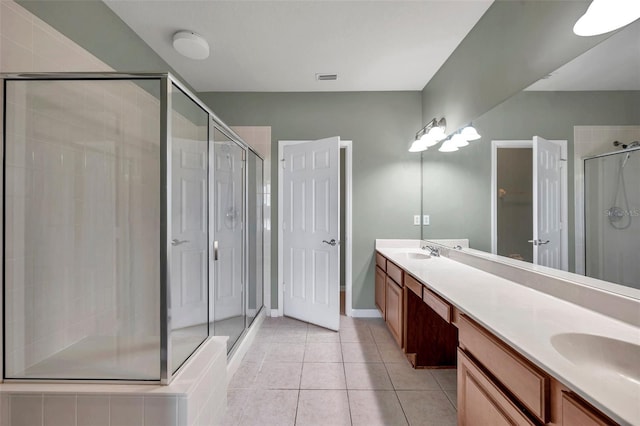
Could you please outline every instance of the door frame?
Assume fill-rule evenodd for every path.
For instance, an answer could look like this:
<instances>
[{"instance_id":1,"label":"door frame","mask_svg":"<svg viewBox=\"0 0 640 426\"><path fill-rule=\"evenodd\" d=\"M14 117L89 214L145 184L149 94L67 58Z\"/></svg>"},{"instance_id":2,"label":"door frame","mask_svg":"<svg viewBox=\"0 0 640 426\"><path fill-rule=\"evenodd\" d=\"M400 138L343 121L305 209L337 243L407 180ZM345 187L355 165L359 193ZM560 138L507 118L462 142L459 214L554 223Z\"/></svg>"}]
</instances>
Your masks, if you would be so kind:
<instances>
[{"instance_id":1,"label":"door frame","mask_svg":"<svg viewBox=\"0 0 640 426\"><path fill-rule=\"evenodd\" d=\"M492 140L491 145L491 192L490 196L491 204L491 253L497 254L497 152L498 148L529 148L533 149L533 138L528 140ZM561 216L562 220L561 241L561 264L563 270L568 270L568 201L568 185L567 140L548 140L561 146L561 160L566 166L561 168Z\"/></svg>"},{"instance_id":2,"label":"door frame","mask_svg":"<svg viewBox=\"0 0 640 426\"><path fill-rule=\"evenodd\" d=\"M340 140L340 149L345 149L345 234L346 242L340 241L341 249L346 250L345 255L345 314L352 317L352 197L352 165L353 145L351 140ZM272 317L283 316L284 303L283 280L283 235L282 228L283 215L281 214L283 210L283 169L281 166L284 148L286 146L310 142L310 140L278 140L278 158L277 162L278 172L278 233L277 237L278 245L278 258L277 291L278 308L269 310Z\"/></svg>"}]
</instances>

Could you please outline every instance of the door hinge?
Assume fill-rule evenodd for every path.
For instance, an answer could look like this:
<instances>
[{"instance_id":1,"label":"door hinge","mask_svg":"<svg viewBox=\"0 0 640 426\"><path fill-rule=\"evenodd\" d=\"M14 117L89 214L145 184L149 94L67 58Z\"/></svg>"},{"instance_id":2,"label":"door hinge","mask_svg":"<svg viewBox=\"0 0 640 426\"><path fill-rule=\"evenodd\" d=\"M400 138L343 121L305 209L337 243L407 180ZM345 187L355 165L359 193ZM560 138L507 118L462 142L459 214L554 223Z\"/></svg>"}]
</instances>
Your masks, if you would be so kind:
<instances>
[{"instance_id":1,"label":"door hinge","mask_svg":"<svg viewBox=\"0 0 640 426\"><path fill-rule=\"evenodd\" d=\"M242 161L246 161L246 151L244 150L242 150Z\"/></svg>"},{"instance_id":2,"label":"door hinge","mask_svg":"<svg viewBox=\"0 0 640 426\"><path fill-rule=\"evenodd\" d=\"M282 168L285 169L286 169L286 160L283 158L280 160L282 164Z\"/></svg>"}]
</instances>

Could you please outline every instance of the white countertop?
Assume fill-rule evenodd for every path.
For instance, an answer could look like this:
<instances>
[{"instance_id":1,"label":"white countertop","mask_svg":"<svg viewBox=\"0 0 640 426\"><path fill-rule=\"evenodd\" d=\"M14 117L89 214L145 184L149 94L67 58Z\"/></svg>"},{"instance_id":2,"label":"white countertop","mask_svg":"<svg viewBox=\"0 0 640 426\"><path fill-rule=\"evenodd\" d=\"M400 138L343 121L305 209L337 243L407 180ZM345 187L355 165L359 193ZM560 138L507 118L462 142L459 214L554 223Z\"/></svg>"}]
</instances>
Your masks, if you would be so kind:
<instances>
[{"instance_id":1,"label":"white countertop","mask_svg":"<svg viewBox=\"0 0 640 426\"><path fill-rule=\"evenodd\" d=\"M378 245L376 250L408 272L428 287L486 328L545 371L616 421L623 424L640 425L640 383L603 371L597 362L574 360L570 361L558 352L551 343L552 336L564 333L582 333L607 337L640 346L640 329L629 324L455 261L444 257L435 257L419 260L405 256L406 251L420 251L416 244L408 241L404 248ZM628 360L631 368L640 368L640 359Z\"/></svg>"}]
</instances>

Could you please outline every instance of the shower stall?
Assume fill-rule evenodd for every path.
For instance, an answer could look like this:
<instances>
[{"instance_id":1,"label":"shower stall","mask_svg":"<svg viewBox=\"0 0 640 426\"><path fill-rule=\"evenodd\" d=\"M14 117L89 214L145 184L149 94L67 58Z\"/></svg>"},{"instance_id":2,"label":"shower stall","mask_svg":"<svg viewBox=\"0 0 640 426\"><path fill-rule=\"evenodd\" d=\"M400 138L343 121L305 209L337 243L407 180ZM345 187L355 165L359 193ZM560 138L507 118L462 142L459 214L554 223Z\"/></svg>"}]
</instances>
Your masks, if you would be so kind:
<instances>
[{"instance_id":1,"label":"shower stall","mask_svg":"<svg viewBox=\"0 0 640 426\"><path fill-rule=\"evenodd\" d=\"M263 284L262 210L263 206L262 159L171 74L106 74L29 74L4 76L3 163L3 309L3 381L58 380L163 383L168 385L179 369L209 336L227 336L230 352L262 308Z\"/></svg>"},{"instance_id":2,"label":"shower stall","mask_svg":"<svg viewBox=\"0 0 640 426\"><path fill-rule=\"evenodd\" d=\"M635 147L584 159L585 193L585 255L586 275L592 277L640 289L640 148Z\"/></svg>"}]
</instances>

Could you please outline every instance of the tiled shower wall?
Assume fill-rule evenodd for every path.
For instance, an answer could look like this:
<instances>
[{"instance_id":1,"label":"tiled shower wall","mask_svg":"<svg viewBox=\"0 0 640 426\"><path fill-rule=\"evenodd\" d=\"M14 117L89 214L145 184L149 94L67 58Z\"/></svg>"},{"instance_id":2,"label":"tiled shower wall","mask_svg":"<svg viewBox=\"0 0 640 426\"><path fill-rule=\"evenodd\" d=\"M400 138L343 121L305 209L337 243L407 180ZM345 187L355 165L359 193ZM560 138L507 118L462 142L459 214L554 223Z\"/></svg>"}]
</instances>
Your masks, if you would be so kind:
<instances>
[{"instance_id":1,"label":"tiled shower wall","mask_svg":"<svg viewBox=\"0 0 640 426\"><path fill-rule=\"evenodd\" d=\"M84 71L112 71L109 67L72 42L45 23L12 1L2 0L0 4L0 72L25 72L73 70ZM27 345L33 357L31 361L37 360L56 346L48 336L42 336L43 330L39 330L37 336L32 324L27 332L27 324L18 325L26 332L24 337L12 336L16 341L11 342L12 346L16 344L22 347L23 352ZM32 282L36 279L35 272L26 268L24 256L17 253L6 253L7 273L19 280L23 278ZM7 304L21 310L27 307L23 304L27 289L21 291L7 292L7 296L13 299L13 304ZM26 200L21 200L16 206L12 220L20 221L18 215L26 213ZM17 222L12 228L15 236L24 235L25 229ZM67 342L77 336L77 331L69 330L70 335L62 339ZM57 256L64 256L64 245L56 246ZM36 313L35 306L31 306L34 315L41 319L45 316L45 312ZM57 317L45 319L53 324L57 321L64 321L64 318ZM57 292L58 300L71 289ZM16 357L20 354L14 352L7 355ZM58 173L59 179L64 180L63 173ZM44 300L40 300L39 309ZM51 232L56 233L52 226ZM55 149L62 149L60 145ZM54 182L48 182L49 186Z\"/></svg>"}]
</instances>

